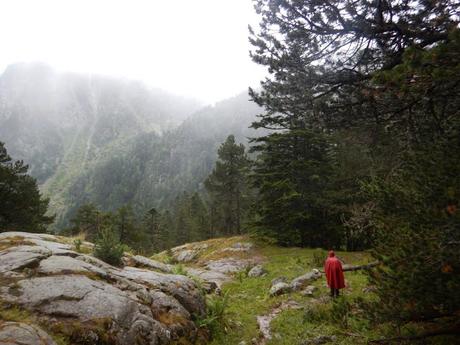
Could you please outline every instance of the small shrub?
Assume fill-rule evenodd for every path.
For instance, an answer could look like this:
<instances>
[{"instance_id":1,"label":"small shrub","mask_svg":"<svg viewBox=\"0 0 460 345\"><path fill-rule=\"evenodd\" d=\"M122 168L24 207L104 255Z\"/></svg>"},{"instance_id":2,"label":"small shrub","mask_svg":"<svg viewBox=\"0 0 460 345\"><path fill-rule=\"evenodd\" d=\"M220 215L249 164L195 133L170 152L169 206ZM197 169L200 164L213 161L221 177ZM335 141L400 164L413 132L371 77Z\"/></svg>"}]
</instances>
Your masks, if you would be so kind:
<instances>
[{"instance_id":1,"label":"small shrub","mask_svg":"<svg viewBox=\"0 0 460 345\"><path fill-rule=\"evenodd\" d=\"M96 241L94 251L94 256L112 265L118 266L121 265L121 261L123 254L127 247L120 243L115 233L109 228L104 228L100 233L99 239Z\"/></svg>"},{"instance_id":2,"label":"small shrub","mask_svg":"<svg viewBox=\"0 0 460 345\"><path fill-rule=\"evenodd\" d=\"M163 261L167 264L177 264L178 262L174 257L173 253L170 247L166 251L166 255Z\"/></svg>"},{"instance_id":3,"label":"small shrub","mask_svg":"<svg viewBox=\"0 0 460 345\"><path fill-rule=\"evenodd\" d=\"M327 257L327 251L326 251L322 249L315 249L312 254L312 260L311 262L314 268L320 268L324 266L324 263Z\"/></svg>"},{"instance_id":4,"label":"small shrub","mask_svg":"<svg viewBox=\"0 0 460 345\"><path fill-rule=\"evenodd\" d=\"M201 320L197 320L198 327L204 327L210 329L211 333L215 333L220 327L226 330L228 325L227 316L227 310L229 302L229 290L222 296L212 296L207 299L207 316Z\"/></svg>"},{"instance_id":5,"label":"small shrub","mask_svg":"<svg viewBox=\"0 0 460 345\"><path fill-rule=\"evenodd\" d=\"M331 313L332 313L330 305L326 304L319 304L317 305L308 307L305 311L303 317L304 322L307 323L320 323L327 322L331 320Z\"/></svg>"},{"instance_id":6,"label":"small shrub","mask_svg":"<svg viewBox=\"0 0 460 345\"><path fill-rule=\"evenodd\" d=\"M81 250L82 240L78 238L76 239L74 239L73 243L76 251L80 253L82 252Z\"/></svg>"},{"instance_id":7,"label":"small shrub","mask_svg":"<svg viewBox=\"0 0 460 345\"><path fill-rule=\"evenodd\" d=\"M333 300L331 315L332 320L337 323L340 324L341 327L346 328L348 327L349 316L350 316L352 308L352 304L343 296L340 297Z\"/></svg>"},{"instance_id":8,"label":"small shrub","mask_svg":"<svg viewBox=\"0 0 460 345\"><path fill-rule=\"evenodd\" d=\"M187 276L188 274L185 268L182 264L177 264L173 267L172 272L177 275L182 275Z\"/></svg>"}]
</instances>

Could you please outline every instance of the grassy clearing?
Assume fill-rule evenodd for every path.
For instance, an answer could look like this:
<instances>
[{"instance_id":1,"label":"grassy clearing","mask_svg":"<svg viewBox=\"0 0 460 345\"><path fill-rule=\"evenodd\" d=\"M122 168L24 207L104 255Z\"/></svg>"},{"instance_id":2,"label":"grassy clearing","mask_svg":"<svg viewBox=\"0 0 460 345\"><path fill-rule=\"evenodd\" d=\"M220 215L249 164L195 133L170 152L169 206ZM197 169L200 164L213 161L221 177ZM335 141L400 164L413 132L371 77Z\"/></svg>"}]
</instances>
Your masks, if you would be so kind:
<instances>
[{"instance_id":1,"label":"grassy clearing","mask_svg":"<svg viewBox=\"0 0 460 345\"><path fill-rule=\"evenodd\" d=\"M330 319L330 315L335 312L333 303L328 297L329 290L324 279L320 279L312 284L318 288L312 297L303 296L299 292L271 298L268 294L273 279L282 276L290 280L309 271L314 268L325 259L325 252L317 249L289 248L282 248L265 245L259 245L257 251L267 259L264 265L268 272L265 277L236 279L224 286L223 292L228 293L227 324L214 332L214 338L211 342L212 345L236 345L243 341L250 345L252 339L260 336L255 316L266 314L279 304L290 299L296 301L307 308L298 310L285 310L271 323L273 338L268 344L273 345L289 345L298 344L304 339L318 335L337 335L338 344L347 344L356 343L356 339L342 333L352 333L359 332L360 340L364 342L363 331L365 337L372 336L366 325L350 314L356 311L352 310L347 314L347 328L340 326L342 321ZM364 297L362 289L367 286L367 281L362 272L346 272L347 288L343 290L344 295L343 300L352 301L356 297ZM356 253L336 252L346 263L357 265L369 262L371 257L366 253ZM327 303L311 303L317 300L323 300ZM315 321L309 320L309 316L313 315ZM324 255L322 261L317 257ZM365 298L372 298L369 294Z\"/></svg>"}]
</instances>

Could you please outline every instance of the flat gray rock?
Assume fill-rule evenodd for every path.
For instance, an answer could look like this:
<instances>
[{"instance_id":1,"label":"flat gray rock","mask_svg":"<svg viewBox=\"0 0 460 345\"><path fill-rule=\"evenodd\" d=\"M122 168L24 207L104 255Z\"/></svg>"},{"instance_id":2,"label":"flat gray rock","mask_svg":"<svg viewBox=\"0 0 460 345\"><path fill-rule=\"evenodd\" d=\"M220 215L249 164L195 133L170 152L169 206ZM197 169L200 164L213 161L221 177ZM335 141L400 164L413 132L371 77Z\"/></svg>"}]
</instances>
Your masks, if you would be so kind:
<instances>
[{"instance_id":1,"label":"flat gray rock","mask_svg":"<svg viewBox=\"0 0 460 345\"><path fill-rule=\"evenodd\" d=\"M316 280L320 278L321 277L321 273L317 269L313 269L313 270L307 273L292 280L291 285L292 290L297 291L301 290L303 288L311 282Z\"/></svg>"},{"instance_id":2,"label":"flat gray rock","mask_svg":"<svg viewBox=\"0 0 460 345\"><path fill-rule=\"evenodd\" d=\"M149 269L156 270L166 273L172 273L173 269L173 266L156 261L139 255L135 255L135 256L128 257L127 256L126 261L129 266L132 266L141 268L145 268Z\"/></svg>"},{"instance_id":3,"label":"flat gray rock","mask_svg":"<svg viewBox=\"0 0 460 345\"><path fill-rule=\"evenodd\" d=\"M291 291L291 287L289 284L282 282L278 282L271 287L269 292L270 296L277 296Z\"/></svg>"},{"instance_id":4,"label":"flat gray rock","mask_svg":"<svg viewBox=\"0 0 460 345\"><path fill-rule=\"evenodd\" d=\"M231 247L225 248L220 251L224 252L226 251L229 252L247 252L251 250L254 246L252 243L248 242L236 242L238 243L234 243Z\"/></svg>"},{"instance_id":5,"label":"flat gray rock","mask_svg":"<svg viewBox=\"0 0 460 345\"><path fill-rule=\"evenodd\" d=\"M174 259L178 261L179 262L189 262L193 260L197 257L198 254L197 251L190 249L185 249L183 250L178 252L174 254Z\"/></svg>"},{"instance_id":6,"label":"flat gray rock","mask_svg":"<svg viewBox=\"0 0 460 345\"><path fill-rule=\"evenodd\" d=\"M214 271L226 274L233 273L243 270L251 264L248 260L243 260L231 258L225 258L223 259L210 261L206 264L206 268L211 271Z\"/></svg>"},{"instance_id":7,"label":"flat gray rock","mask_svg":"<svg viewBox=\"0 0 460 345\"><path fill-rule=\"evenodd\" d=\"M84 272L89 273L94 273L102 277L107 276L107 273L102 269L96 266L81 260L72 257L64 256L56 256L54 255L40 261L38 268L38 272L42 274L58 274L63 273L67 274L72 273L80 273Z\"/></svg>"},{"instance_id":8,"label":"flat gray rock","mask_svg":"<svg viewBox=\"0 0 460 345\"><path fill-rule=\"evenodd\" d=\"M196 268L187 268L187 273L202 280L205 283L210 284L209 293L217 288L221 288L224 283L231 281L231 277L221 272L202 269ZM215 283L215 288L212 287Z\"/></svg>"},{"instance_id":9,"label":"flat gray rock","mask_svg":"<svg viewBox=\"0 0 460 345\"><path fill-rule=\"evenodd\" d=\"M1 323L0 321L0 344L3 345L57 345L50 336L40 328L36 326L23 323L15 322L7 322Z\"/></svg>"},{"instance_id":10,"label":"flat gray rock","mask_svg":"<svg viewBox=\"0 0 460 345\"><path fill-rule=\"evenodd\" d=\"M41 260L51 255L33 246L20 246L18 247L12 247L0 252L0 273L12 271L26 267L38 265Z\"/></svg>"},{"instance_id":11,"label":"flat gray rock","mask_svg":"<svg viewBox=\"0 0 460 345\"><path fill-rule=\"evenodd\" d=\"M262 265L256 265L248 272L248 276L251 277L259 277L267 273L265 269L264 269Z\"/></svg>"}]
</instances>

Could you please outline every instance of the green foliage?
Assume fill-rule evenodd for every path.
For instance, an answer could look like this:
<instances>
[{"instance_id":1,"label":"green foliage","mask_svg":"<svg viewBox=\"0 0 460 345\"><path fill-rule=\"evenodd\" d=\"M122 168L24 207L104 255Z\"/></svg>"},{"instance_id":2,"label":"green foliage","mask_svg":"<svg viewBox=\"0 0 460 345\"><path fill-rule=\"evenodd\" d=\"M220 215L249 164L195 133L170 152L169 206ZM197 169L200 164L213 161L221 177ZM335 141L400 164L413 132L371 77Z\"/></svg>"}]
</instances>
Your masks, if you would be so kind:
<instances>
[{"instance_id":1,"label":"green foliage","mask_svg":"<svg viewBox=\"0 0 460 345\"><path fill-rule=\"evenodd\" d=\"M24 165L22 161L13 161L8 154L3 142L0 142L0 198L1 202L0 207L0 231L13 231L46 232L46 226L53 222L54 218L44 215L47 211L49 200L41 197L36 180L27 174L28 166Z\"/></svg>"},{"instance_id":2,"label":"green foliage","mask_svg":"<svg viewBox=\"0 0 460 345\"><path fill-rule=\"evenodd\" d=\"M172 272L172 273L178 275L182 275L187 276L188 274L186 268L181 264L177 264L173 267Z\"/></svg>"},{"instance_id":3,"label":"green foliage","mask_svg":"<svg viewBox=\"0 0 460 345\"><path fill-rule=\"evenodd\" d=\"M312 256L311 263L313 267L319 268L323 268L325 263L325 261L327 258L328 252L324 250L321 249L317 249L312 252Z\"/></svg>"},{"instance_id":4,"label":"green foliage","mask_svg":"<svg viewBox=\"0 0 460 345\"><path fill-rule=\"evenodd\" d=\"M374 246L373 255L383 263L369 276L377 291L378 300L370 311L376 321L390 321L402 326L411 321L436 320L441 331L449 317L459 314L459 217L460 163L459 159L460 71L460 31L458 27L458 1L413 1L410 6L401 6L397 1L375 2L362 1L346 2L336 0L320 3L313 0L292 1L256 0L256 8L261 17L260 31L252 30L253 60L269 68L271 77L264 81L260 91L250 91L252 98L266 110L252 126L256 128L276 129L276 133L257 139L259 160L255 173L255 183L259 190L257 229L261 234L274 237L282 244L334 246L345 244L351 250ZM324 141L323 149L300 151L301 143L316 144L320 138ZM347 306L336 304L338 315L347 315ZM304 135L309 131L315 133L316 137Z\"/></svg>"},{"instance_id":5,"label":"green foliage","mask_svg":"<svg viewBox=\"0 0 460 345\"><path fill-rule=\"evenodd\" d=\"M81 232L85 233L85 237L90 241L93 241L97 238L102 227L110 226L112 218L110 214L105 214L98 209L94 204L90 203L82 206L78 209L74 217L71 219L72 227L65 232L75 235Z\"/></svg>"},{"instance_id":6,"label":"green foliage","mask_svg":"<svg viewBox=\"0 0 460 345\"><path fill-rule=\"evenodd\" d=\"M256 140L257 145L253 149L260 153L256 162L253 175L254 186L258 191L258 196L255 207L256 214L255 231L260 236L273 237L282 245L321 246L338 246L341 241L338 225L341 221L333 208L327 192L331 185L330 181L334 172L330 155L333 145L327 136L317 131L306 129L298 129L282 133L276 133Z\"/></svg>"},{"instance_id":7,"label":"green foliage","mask_svg":"<svg viewBox=\"0 0 460 345\"><path fill-rule=\"evenodd\" d=\"M348 328L349 320L352 309L352 305L345 296L341 296L338 298L333 299L332 309L330 314L332 320L338 324L343 328Z\"/></svg>"},{"instance_id":8,"label":"green foliage","mask_svg":"<svg viewBox=\"0 0 460 345\"><path fill-rule=\"evenodd\" d=\"M248 187L247 175L249 170L250 162L245 153L245 148L243 144L236 145L234 135L229 135L224 143L222 143L218 150L218 159L212 172L205 181L205 186L211 198L212 228L213 233L228 235L235 234L241 234L242 230L242 225L246 218L250 191Z\"/></svg>"},{"instance_id":9,"label":"green foliage","mask_svg":"<svg viewBox=\"0 0 460 345\"><path fill-rule=\"evenodd\" d=\"M76 251L80 253L82 252L81 250L82 240L78 238L74 240L73 243Z\"/></svg>"},{"instance_id":10,"label":"green foliage","mask_svg":"<svg viewBox=\"0 0 460 345\"><path fill-rule=\"evenodd\" d=\"M218 295L208 296L206 301L207 309L207 316L197 322L199 327L205 327L209 329L213 333L223 329L225 330L228 326L227 312L229 300L229 291L228 291L222 295L224 296L216 296Z\"/></svg>"},{"instance_id":11,"label":"green foliage","mask_svg":"<svg viewBox=\"0 0 460 345\"><path fill-rule=\"evenodd\" d=\"M370 277L377 288L377 294L382 302L378 307L375 317L400 323L415 320L437 318L454 314L460 310L460 300L458 293L460 286L460 258L458 249L460 241L460 215L458 211L460 178L460 161L458 153L460 149L459 130L449 133L441 143L422 146L404 156L405 163L386 180L374 180L366 186L368 193L377 203L377 207L373 215L379 235L374 254L384 265L371 273Z\"/></svg>"},{"instance_id":12,"label":"green foliage","mask_svg":"<svg viewBox=\"0 0 460 345\"><path fill-rule=\"evenodd\" d=\"M103 228L100 233L98 238L95 244L94 252L94 256L112 265L116 266L120 266L122 262L121 260L124 252L127 250L127 247L119 242L119 238L112 228Z\"/></svg>"}]
</instances>

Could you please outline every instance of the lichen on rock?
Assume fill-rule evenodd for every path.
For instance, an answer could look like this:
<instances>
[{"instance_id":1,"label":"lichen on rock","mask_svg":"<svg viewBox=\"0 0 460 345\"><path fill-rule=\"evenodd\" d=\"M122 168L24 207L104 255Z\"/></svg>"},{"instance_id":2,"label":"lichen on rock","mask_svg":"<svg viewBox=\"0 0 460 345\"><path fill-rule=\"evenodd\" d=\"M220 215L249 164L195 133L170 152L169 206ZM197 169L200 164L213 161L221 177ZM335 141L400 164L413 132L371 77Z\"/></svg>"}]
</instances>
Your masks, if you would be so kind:
<instances>
[{"instance_id":1,"label":"lichen on rock","mask_svg":"<svg viewBox=\"0 0 460 345\"><path fill-rule=\"evenodd\" d=\"M132 260L126 259L125 263L144 268L128 267L116 268L90 256L73 251L70 245L62 242L60 238L45 234L11 233L0 233L0 241L7 242L10 238L21 236L21 241L12 241L0 251L0 299L7 305L15 306L28 311L32 316L30 324L8 324L6 329L5 323L1 324L0 336L15 334L19 337L27 330L31 330L41 337L48 330L61 335L76 343L91 343L121 345L136 344L162 345L171 344L185 338L192 344L196 339L198 330L194 322L196 317L202 317L205 312L205 302L201 291L193 280L188 277L158 272L154 270L168 270L168 266L159 265L149 259L137 256ZM46 345L55 344L50 337Z\"/></svg>"}]
</instances>

